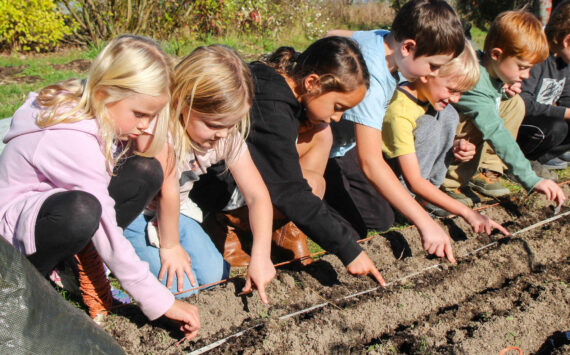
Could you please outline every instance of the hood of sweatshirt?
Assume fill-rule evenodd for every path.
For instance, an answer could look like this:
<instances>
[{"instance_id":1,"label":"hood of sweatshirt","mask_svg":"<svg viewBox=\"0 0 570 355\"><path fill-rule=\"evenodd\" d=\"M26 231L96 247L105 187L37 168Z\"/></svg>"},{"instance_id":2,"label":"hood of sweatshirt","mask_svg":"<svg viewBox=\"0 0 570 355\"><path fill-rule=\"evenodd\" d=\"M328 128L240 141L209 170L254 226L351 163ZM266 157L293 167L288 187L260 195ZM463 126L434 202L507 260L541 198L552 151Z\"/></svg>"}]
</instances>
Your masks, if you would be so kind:
<instances>
[{"instance_id":1,"label":"hood of sweatshirt","mask_svg":"<svg viewBox=\"0 0 570 355\"><path fill-rule=\"evenodd\" d=\"M10 127L3 138L3 142L7 143L16 137L27 134L48 130L72 130L81 132L92 135L100 142L99 131L99 126L97 120L93 119L87 119L71 123L61 123L46 127L39 127L36 122L38 116L42 110L41 106L36 101L38 94L33 92L31 92L25 102L13 115Z\"/></svg>"},{"instance_id":2,"label":"hood of sweatshirt","mask_svg":"<svg viewBox=\"0 0 570 355\"><path fill-rule=\"evenodd\" d=\"M249 64L249 66L252 72L254 87L254 100L282 101L294 107L297 114L301 114L303 109L302 104L297 99L284 78L272 68L265 64L260 62L253 62Z\"/></svg>"}]
</instances>

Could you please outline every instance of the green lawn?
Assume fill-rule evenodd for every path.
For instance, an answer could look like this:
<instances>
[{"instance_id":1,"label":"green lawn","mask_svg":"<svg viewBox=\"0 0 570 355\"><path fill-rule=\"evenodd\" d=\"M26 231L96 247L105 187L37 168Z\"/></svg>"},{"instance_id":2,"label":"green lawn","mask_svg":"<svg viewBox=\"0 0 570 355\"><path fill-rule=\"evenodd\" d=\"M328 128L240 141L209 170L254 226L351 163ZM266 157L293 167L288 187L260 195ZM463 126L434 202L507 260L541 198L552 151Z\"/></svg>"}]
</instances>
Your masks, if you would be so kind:
<instances>
[{"instance_id":1,"label":"green lawn","mask_svg":"<svg viewBox=\"0 0 570 355\"><path fill-rule=\"evenodd\" d=\"M15 111L24 101L30 91L36 91L50 84L66 79L78 77L85 77L86 72L76 72L69 70L57 70L52 66L65 64L78 59L92 60L102 48L91 47L84 49L67 49L55 53L22 55L15 54L11 55L0 55L0 118L11 117ZM301 51L312 42L298 31L293 30L282 42L271 41L258 37L225 36L221 38L207 37L201 40L174 40L160 43L166 52L175 57L182 57L188 54L196 47L216 43L227 45L237 49L247 62L256 59L262 54L270 52L282 45L292 46L296 49ZM18 68L22 70L14 76L19 82L12 80L5 81L4 70L14 70ZM26 82L20 82L25 79Z\"/></svg>"},{"instance_id":2,"label":"green lawn","mask_svg":"<svg viewBox=\"0 0 570 355\"><path fill-rule=\"evenodd\" d=\"M0 118L10 117L14 112L24 101L30 91L35 91L55 82L81 75L72 71L54 69L52 65L64 64L77 59L92 59L95 55L93 50L73 49L61 52L48 54L21 56L15 54L10 56L0 56L0 66L3 69L20 67L21 71L13 76L18 80L25 80L33 82L13 82L13 80L4 81L4 74L0 79Z\"/></svg>"}]
</instances>

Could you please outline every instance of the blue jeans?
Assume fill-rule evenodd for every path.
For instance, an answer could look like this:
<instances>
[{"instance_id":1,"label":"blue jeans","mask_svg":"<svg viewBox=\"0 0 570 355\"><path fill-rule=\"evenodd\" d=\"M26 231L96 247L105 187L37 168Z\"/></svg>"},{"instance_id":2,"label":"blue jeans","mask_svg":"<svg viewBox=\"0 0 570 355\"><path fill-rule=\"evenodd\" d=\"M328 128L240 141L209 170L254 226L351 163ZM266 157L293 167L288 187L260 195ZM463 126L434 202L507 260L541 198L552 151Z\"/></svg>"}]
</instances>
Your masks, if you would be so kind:
<instances>
[{"instance_id":1,"label":"blue jeans","mask_svg":"<svg viewBox=\"0 0 570 355\"><path fill-rule=\"evenodd\" d=\"M230 264L226 262L209 237L202 228L198 222L184 215L180 215L179 226L180 243L189 255L192 261L192 271L196 279L197 283L196 287L218 281L227 278L229 275ZM161 267L161 262L159 253L159 249L149 244L146 228L150 218L141 214L124 230L124 235L134 247L136 253L141 259L149 264L150 270L157 278ZM189 281L187 275L185 275L184 285L183 290L194 288ZM175 296L180 299L199 292L195 290ZM171 290L174 293L178 292L177 285L177 278L175 275ZM162 283L166 285L167 278L165 274Z\"/></svg>"}]
</instances>

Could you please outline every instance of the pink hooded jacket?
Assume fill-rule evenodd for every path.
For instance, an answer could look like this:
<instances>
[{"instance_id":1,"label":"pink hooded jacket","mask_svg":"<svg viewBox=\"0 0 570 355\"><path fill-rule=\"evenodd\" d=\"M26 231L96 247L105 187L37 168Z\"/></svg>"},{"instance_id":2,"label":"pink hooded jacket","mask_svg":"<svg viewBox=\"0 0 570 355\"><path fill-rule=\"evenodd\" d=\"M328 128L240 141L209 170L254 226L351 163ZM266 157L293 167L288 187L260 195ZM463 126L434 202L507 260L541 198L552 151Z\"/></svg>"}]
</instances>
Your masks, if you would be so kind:
<instances>
[{"instance_id":1,"label":"pink hooded jacket","mask_svg":"<svg viewBox=\"0 0 570 355\"><path fill-rule=\"evenodd\" d=\"M102 206L102 214L99 228L93 236L92 241L102 259L119 280L123 288L134 298L148 318L152 320L164 314L174 304L174 297L170 291L160 283L150 271L147 263L140 260L130 243L123 236L122 229L117 226L113 199L109 196L107 188L111 177L106 168L107 164L105 157L102 153L98 130L98 122L94 119L83 120L75 123L65 123L43 128L36 125L36 119L41 109L36 102L37 93L30 93L26 101L14 114L10 128L4 137L6 146L0 158L0 234L26 256L36 252L34 232L36 220L39 210L46 198L57 192L72 190L86 191L96 197Z\"/></svg>"}]
</instances>

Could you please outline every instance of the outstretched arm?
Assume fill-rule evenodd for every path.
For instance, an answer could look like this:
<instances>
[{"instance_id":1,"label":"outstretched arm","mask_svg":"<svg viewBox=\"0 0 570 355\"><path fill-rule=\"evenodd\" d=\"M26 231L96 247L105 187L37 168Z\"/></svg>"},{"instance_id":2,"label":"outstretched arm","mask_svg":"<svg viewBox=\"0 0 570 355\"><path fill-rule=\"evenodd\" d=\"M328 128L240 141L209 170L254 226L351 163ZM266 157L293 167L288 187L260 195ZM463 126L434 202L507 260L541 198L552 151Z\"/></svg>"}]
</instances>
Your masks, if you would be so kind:
<instances>
[{"instance_id":1,"label":"outstretched arm","mask_svg":"<svg viewBox=\"0 0 570 355\"><path fill-rule=\"evenodd\" d=\"M505 235L509 234L506 229L488 217L484 216L455 200L440 190L427 180L422 177L417 157L415 153L403 155L397 158L404 178L410 190L423 199L448 211L465 219L471 226L475 233L485 233L490 234L493 229L497 229Z\"/></svg>"},{"instance_id":2,"label":"outstretched arm","mask_svg":"<svg viewBox=\"0 0 570 355\"><path fill-rule=\"evenodd\" d=\"M276 273L275 269L270 258L272 225L273 221L273 209L268 191L259 172L254 164L247 149L236 161L231 164L229 168L245 200L249 210L249 218L253 237L253 241L250 264L248 268L246 279L246 284L243 289L244 292L250 292L254 284L257 288L261 299L264 303L268 303L267 297L265 291L266 285L272 280Z\"/></svg>"},{"instance_id":3,"label":"outstretched arm","mask_svg":"<svg viewBox=\"0 0 570 355\"><path fill-rule=\"evenodd\" d=\"M335 36L346 37L351 37L354 32L355 31L347 30L343 30L335 29L337 30L332 30L327 32L325 35L325 37Z\"/></svg>"},{"instance_id":4,"label":"outstretched arm","mask_svg":"<svg viewBox=\"0 0 570 355\"><path fill-rule=\"evenodd\" d=\"M162 281L166 274L167 280L166 286L171 289L175 275L177 279L177 290L181 292L184 288L184 274L186 274L192 286L196 286L196 281L191 268L191 260L188 254L180 243L179 232L180 198L180 189L177 170L175 164L175 159L173 149L166 143L163 148L155 158L160 162L165 177L158 198L157 215L159 242L160 240L160 247L159 251L161 263L161 268L158 275L158 279ZM152 136L147 134L143 134L137 138L137 143L140 151L144 151L146 146L150 144Z\"/></svg>"},{"instance_id":5,"label":"outstretched arm","mask_svg":"<svg viewBox=\"0 0 570 355\"><path fill-rule=\"evenodd\" d=\"M356 123L355 125L356 145L358 152L359 163L366 177L379 193L394 207L399 210L402 214L416 225L421 235L423 248L429 253L442 257L446 256L450 262L454 263L455 260L448 235L431 218L404 188L383 158L382 151L382 132L374 128Z\"/></svg>"}]
</instances>

